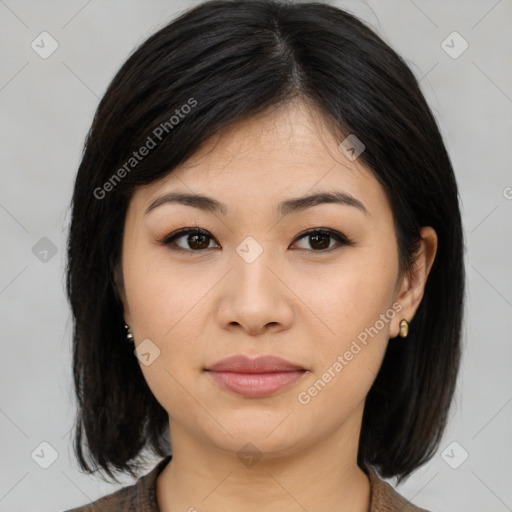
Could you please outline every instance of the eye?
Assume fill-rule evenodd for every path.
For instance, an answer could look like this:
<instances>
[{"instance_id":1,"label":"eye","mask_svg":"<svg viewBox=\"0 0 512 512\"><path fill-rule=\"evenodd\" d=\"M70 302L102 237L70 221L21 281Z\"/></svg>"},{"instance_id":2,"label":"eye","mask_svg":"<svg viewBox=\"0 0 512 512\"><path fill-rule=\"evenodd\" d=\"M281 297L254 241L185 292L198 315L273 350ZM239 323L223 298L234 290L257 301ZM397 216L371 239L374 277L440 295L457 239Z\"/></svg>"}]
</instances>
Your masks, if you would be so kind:
<instances>
[{"instance_id":1,"label":"eye","mask_svg":"<svg viewBox=\"0 0 512 512\"><path fill-rule=\"evenodd\" d=\"M184 252L199 252L212 248L209 243L215 238L207 231L196 227L194 228L183 228L165 237L160 243L170 246L173 245L172 250ZM345 235L337 231L330 229L321 229L315 228L304 233L295 239L295 241L309 238L309 245L316 250L310 252L328 252L334 248L336 248L336 244L331 245L331 241L336 241L338 246L354 244ZM307 249L307 247L303 247L300 249Z\"/></svg>"},{"instance_id":2,"label":"eye","mask_svg":"<svg viewBox=\"0 0 512 512\"><path fill-rule=\"evenodd\" d=\"M330 252L333 248L335 249L337 244L331 245L330 242L334 240L338 243L338 246L347 245L353 245L352 241L348 239L345 235L337 231L330 229L320 229L316 228L306 232L299 236L296 240L306 239L306 243L316 249L312 252ZM301 249L307 249L307 247L302 247Z\"/></svg>"},{"instance_id":3,"label":"eye","mask_svg":"<svg viewBox=\"0 0 512 512\"><path fill-rule=\"evenodd\" d=\"M161 242L165 245L177 245L177 248L173 248L173 250L181 251L196 252L211 248L209 245L209 241L213 239L212 235L207 231L197 227L195 228L184 228L164 238ZM181 245L175 241L184 240Z\"/></svg>"}]
</instances>

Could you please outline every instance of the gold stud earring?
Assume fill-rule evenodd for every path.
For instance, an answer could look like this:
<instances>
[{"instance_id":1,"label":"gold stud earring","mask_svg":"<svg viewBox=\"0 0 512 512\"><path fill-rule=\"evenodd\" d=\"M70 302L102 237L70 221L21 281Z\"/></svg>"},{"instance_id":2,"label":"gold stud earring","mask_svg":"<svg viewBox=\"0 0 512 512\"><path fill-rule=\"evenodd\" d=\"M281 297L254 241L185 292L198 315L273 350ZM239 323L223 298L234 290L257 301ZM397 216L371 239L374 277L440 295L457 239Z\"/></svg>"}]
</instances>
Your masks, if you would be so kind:
<instances>
[{"instance_id":1,"label":"gold stud earring","mask_svg":"<svg viewBox=\"0 0 512 512\"><path fill-rule=\"evenodd\" d=\"M407 320L405 319L404 319L400 322L399 327L399 336L404 338L408 336L409 328L409 324Z\"/></svg>"}]
</instances>

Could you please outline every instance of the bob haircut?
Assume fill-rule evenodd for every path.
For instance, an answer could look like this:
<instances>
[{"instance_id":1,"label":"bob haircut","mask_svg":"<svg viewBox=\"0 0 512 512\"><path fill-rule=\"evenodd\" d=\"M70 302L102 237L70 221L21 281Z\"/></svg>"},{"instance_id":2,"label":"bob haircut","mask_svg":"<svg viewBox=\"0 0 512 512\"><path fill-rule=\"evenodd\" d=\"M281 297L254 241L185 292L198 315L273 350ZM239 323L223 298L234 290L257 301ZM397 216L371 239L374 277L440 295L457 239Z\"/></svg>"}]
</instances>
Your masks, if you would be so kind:
<instances>
[{"instance_id":1,"label":"bob haircut","mask_svg":"<svg viewBox=\"0 0 512 512\"><path fill-rule=\"evenodd\" d=\"M133 190L166 176L214 134L240 120L295 101L307 103L341 141L349 134L355 134L366 146L360 158L382 186L390 202L394 220L401 272L411 271L422 225L433 227L438 234L438 250L421 303L411 323L407 342L391 338L381 368L366 398L358 452L358 465L371 464L384 478L395 476L399 482L434 456L446 424L459 366L464 287L463 235L455 176L439 129L414 76L403 60L365 24L341 9L318 2L292 3L269 0L212 0L189 9L146 40L129 57L110 84L97 109L85 145L74 188L67 253L66 289L73 316L73 378L77 404L74 432L74 450L81 468L91 473L101 469L115 480L112 470L137 474L142 449L149 448L162 457L169 454L168 415L148 388L131 345L126 343L122 304L116 287L125 217ZM149 148L144 157L133 158L143 145Z\"/></svg>"}]
</instances>

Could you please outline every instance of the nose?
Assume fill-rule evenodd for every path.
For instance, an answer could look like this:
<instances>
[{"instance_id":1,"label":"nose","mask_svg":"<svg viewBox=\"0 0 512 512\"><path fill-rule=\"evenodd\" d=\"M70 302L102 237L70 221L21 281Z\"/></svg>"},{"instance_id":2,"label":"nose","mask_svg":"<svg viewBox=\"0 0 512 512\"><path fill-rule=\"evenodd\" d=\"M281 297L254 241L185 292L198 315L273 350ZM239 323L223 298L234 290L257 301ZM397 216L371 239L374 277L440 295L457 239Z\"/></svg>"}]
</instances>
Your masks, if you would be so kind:
<instances>
[{"instance_id":1,"label":"nose","mask_svg":"<svg viewBox=\"0 0 512 512\"><path fill-rule=\"evenodd\" d=\"M293 301L293 294L285 282L279 270L279 265L263 252L255 261L248 263L236 254L232 261L233 267L222 282L217 313L217 317L220 327L229 330L239 328L243 329L247 334L255 336L270 330L274 332L288 329L292 323L294 314Z\"/></svg>"}]
</instances>

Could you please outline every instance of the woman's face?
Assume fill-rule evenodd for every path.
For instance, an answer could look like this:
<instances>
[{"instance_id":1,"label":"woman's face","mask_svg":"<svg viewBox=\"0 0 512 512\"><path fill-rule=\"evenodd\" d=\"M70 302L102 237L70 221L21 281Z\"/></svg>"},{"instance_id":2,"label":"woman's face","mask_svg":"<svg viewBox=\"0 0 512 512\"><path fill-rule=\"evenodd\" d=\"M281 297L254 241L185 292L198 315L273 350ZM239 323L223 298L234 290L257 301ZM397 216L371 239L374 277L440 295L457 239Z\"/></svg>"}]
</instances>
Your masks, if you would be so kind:
<instances>
[{"instance_id":1,"label":"woman's face","mask_svg":"<svg viewBox=\"0 0 512 512\"><path fill-rule=\"evenodd\" d=\"M136 190L127 211L122 254L125 319L133 331L143 375L159 403L169 412L172 432L185 431L199 441L235 454L248 442L269 456L306 448L328 435L357 437L365 398L379 370L390 337L398 336L400 319L411 319L422 295L422 285L411 291L413 282L398 275L398 253L391 209L381 185L357 159L351 161L324 125L314 121L297 105L240 123L209 141L191 159L161 180ZM214 371L213 365L226 358L240 355L252 359L261 356L276 356L296 366L292 368L256 364L251 375L244 364ZM160 199L168 194L206 195L212 200L181 202ZM339 194L340 202L306 201L308 195ZM170 236L187 227L191 232ZM212 204L223 204L217 211Z\"/></svg>"}]
</instances>

